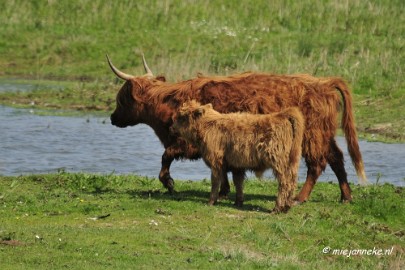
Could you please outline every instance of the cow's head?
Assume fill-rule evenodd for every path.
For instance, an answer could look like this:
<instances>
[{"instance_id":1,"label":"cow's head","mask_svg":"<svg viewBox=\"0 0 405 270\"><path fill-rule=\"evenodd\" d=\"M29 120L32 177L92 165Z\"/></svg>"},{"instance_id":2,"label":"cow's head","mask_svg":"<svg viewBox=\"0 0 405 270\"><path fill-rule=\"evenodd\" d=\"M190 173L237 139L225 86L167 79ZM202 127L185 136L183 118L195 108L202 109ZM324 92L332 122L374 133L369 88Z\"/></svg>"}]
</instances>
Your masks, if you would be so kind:
<instances>
[{"instance_id":1,"label":"cow's head","mask_svg":"<svg viewBox=\"0 0 405 270\"><path fill-rule=\"evenodd\" d=\"M143 121L142 117L145 112L146 100L145 93L148 86L150 86L155 79L145 60L144 56L142 54L142 59L146 74L138 77L124 73L115 67L107 55L108 64L117 77L126 81L124 85L121 88L116 97L116 109L111 115L111 123L118 127L122 127L132 126L142 122Z\"/></svg>"},{"instance_id":2,"label":"cow's head","mask_svg":"<svg viewBox=\"0 0 405 270\"><path fill-rule=\"evenodd\" d=\"M199 132L198 133L199 120L208 110L212 110L213 108L211 103L205 105L201 105L198 101L192 100L184 103L181 107L178 112L173 118L173 123L171 127L171 132L179 135L187 140L191 142L195 142L198 140L198 136Z\"/></svg>"}]
</instances>

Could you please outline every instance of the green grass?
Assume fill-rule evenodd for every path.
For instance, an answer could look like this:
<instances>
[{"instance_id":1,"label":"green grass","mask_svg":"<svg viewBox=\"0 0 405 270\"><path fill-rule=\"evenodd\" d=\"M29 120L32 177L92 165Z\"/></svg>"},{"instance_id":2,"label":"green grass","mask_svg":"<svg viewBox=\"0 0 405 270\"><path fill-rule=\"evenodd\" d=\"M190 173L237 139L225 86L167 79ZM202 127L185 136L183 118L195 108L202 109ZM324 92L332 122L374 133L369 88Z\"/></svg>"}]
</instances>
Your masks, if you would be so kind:
<instances>
[{"instance_id":1,"label":"green grass","mask_svg":"<svg viewBox=\"0 0 405 270\"><path fill-rule=\"evenodd\" d=\"M274 215L267 212L274 206L277 186L273 181L248 180L245 184L246 202L242 209L234 208L231 201L225 200L212 207L207 206L210 185L209 181L176 181L176 193L172 195L167 194L158 180L132 175L101 175L61 172L54 174L8 177L0 177L0 256L2 269L225 269L399 269L404 267L405 208L403 203L404 189L390 185L353 186L354 202L350 204L339 204L339 188L336 184L318 183L309 202L292 208L287 214ZM343 250L394 249L390 255L383 256L369 255L347 256L322 253L325 247ZM233 191L229 198L235 197Z\"/></svg>"},{"instance_id":2,"label":"green grass","mask_svg":"<svg viewBox=\"0 0 405 270\"><path fill-rule=\"evenodd\" d=\"M97 112L102 114L106 114L114 109L115 105L115 99L116 91L112 83L101 84L96 82L80 82L76 81L68 82L61 82L58 88L57 82L44 80L38 82L23 80L24 81L0 79L0 83L8 84L12 84L16 86L20 85L23 90L25 88L34 89L26 91L6 91L0 94L0 104L10 105L15 107L24 108L56 110L63 111L67 114L74 112Z\"/></svg>"},{"instance_id":3,"label":"green grass","mask_svg":"<svg viewBox=\"0 0 405 270\"><path fill-rule=\"evenodd\" d=\"M60 91L38 91L34 93L0 94L0 104L47 108L111 111L112 101L119 86L114 84L118 82L106 63L105 54L109 53L115 64L125 72L139 75L143 74L140 53L144 52L150 67L155 74L163 74L171 81L187 79L199 73L226 75L250 70L277 73L309 73L321 76L341 76L349 82L355 95L355 111L359 130L369 139L396 141L405 141L405 126L403 118L405 89L404 67L405 1L326 1L322 0L300 1L182 1L178 0L156 1L113 1L93 0L57 1L11 0L0 2L0 55L0 76L33 79L72 80L76 82Z\"/></svg>"}]
</instances>

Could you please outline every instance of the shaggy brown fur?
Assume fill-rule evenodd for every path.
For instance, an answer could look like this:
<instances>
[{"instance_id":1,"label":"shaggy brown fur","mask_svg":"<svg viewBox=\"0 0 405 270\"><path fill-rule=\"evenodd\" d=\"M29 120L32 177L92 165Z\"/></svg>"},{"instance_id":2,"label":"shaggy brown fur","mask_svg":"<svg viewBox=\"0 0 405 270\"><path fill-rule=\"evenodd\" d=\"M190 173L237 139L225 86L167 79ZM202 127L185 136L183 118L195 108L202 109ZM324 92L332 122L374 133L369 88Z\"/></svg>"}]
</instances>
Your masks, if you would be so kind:
<instances>
[{"instance_id":1,"label":"shaggy brown fur","mask_svg":"<svg viewBox=\"0 0 405 270\"><path fill-rule=\"evenodd\" d=\"M169 134L169 129L172 123L171 117L186 100L194 99L203 104L212 103L215 110L222 113L239 112L249 112L259 114L265 114L279 111L286 108L297 106L303 114L306 123L302 148L302 153L308 168L306 181L296 200L300 202L307 200L318 178L328 163L336 175L339 181L342 201L350 201L352 197L344 166L343 153L336 144L335 137L338 124L337 118L342 98L343 102L343 109L341 125L348 143L348 148L353 164L360 179L365 180L364 166L358 144L353 114L351 93L343 80L335 77L325 78L318 78L308 75L278 75L258 73L245 73L227 77L199 77L189 80L176 83L169 83L159 79L152 79L141 76L128 79L117 95L117 108L111 116L112 124L121 127L144 123L152 127L166 149L162 157L162 166L159 176L160 181L171 191L174 184L169 172L170 166L174 159L199 159L200 155L195 147L184 143L184 139ZM221 187L221 194L226 195L229 191L229 184L226 180Z\"/></svg>"},{"instance_id":2,"label":"shaggy brown fur","mask_svg":"<svg viewBox=\"0 0 405 270\"><path fill-rule=\"evenodd\" d=\"M172 130L176 132L188 142L196 146L201 154L204 161L211 169L211 193L209 202L211 206L217 201L219 193L219 187L228 171L232 172L236 190L236 205L243 206L243 183L245 170L251 170L261 174L265 170L271 168L279 183L278 195L274 212L286 212L293 204L293 194L296 187L297 177L301 154L301 147L304 129L304 119L298 108L294 107L288 108L278 113L260 115L247 113L237 113L221 114L214 110L211 104L202 105L194 100L183 104L172 125Z\"/></svg>"}]
</instances>

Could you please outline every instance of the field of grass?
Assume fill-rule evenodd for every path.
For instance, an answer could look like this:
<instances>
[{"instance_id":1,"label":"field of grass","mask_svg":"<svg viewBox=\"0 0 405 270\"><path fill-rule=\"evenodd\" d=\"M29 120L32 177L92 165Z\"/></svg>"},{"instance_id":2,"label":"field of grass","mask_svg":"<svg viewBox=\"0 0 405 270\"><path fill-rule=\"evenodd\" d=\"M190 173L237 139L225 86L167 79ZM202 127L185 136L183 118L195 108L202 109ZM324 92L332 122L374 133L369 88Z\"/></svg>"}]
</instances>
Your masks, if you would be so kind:
<instances>
[{"instance_id":1,"label":"field of grass","mask_svg":"<svg viewBox=\"0 0 405 270\"><path fill-rule=\"evenodd\" d=\"M140 53L144 52L150 67L155 74L164 74L170 82L194 77L199 72L206 74L230 74L248 70L278 73L308 73L320 76L341 76L349 82L354 92L356 116L359 130L370 138L381 135L384 140L405 141L405 121L402 115L405 110L404 48L405 42L405 1L339 1L335 0L287 1L197 1L193 0L129 1L78 0L74 1L35 1L12 0L0 2L0 55L0 77L15 78L71 80L76 82L62 91L40 91L18 95L0 94L0 104L62 108L110 111L119 84L106 64L105 54L109 53L116 65L126 72L139 75L143 74Z\"/></svg>"},{"instance_id":2,"label":"field of grass","mask_svg":"<svg viewBox=\"0 0 405 270\"><path fill-rule=\"evenodd\" d=\"M339 189L336 184L318 183L309 202L292 208L287 214L274 215L267 212L274 207L277 185L274 181L248 180L245 184L246 205L241 209L235 208L230 200L221 201L214 207L207 206L210 182L176 181L176 193L172 195L167 194L157 179L126 175L102 175L60 172L55 174L8 177L0 177L0 260L2 269L319 269L403 269L405 265L404 226L405 222L404 189L390 185L353 186L354 202L350 204L339 204ZM230 199L234 199L234 192L231 192Z\"/></svg>"}]
</instances>

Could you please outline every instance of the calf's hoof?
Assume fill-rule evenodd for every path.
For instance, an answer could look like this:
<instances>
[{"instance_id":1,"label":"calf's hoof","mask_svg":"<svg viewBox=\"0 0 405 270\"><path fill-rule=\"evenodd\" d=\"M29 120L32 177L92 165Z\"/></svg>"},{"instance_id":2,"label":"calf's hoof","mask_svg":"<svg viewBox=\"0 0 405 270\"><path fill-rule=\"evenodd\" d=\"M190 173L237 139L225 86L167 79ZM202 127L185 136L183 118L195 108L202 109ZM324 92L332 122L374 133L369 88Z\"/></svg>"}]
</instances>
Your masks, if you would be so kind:
<instances>
[{"instance_id":1,"label":"calf's hoof","mask_svg":"<svg viewBox=\"0 0 405 270\"><path fill-rule=\"evenodd\" d=\"M274 207L272 211L270 212L276 214L283 213L287 213L288 211L291 207L286 205L284 206L278 206Z\"/></svg>"},{"instance_id":2,"label":"calf's hoof","mask_svg":"<svg viewBox=\"0 0 405 270\"><path fill-rule=\"evenodd\" d=\"M226 190L221 189L219 192L219 199L228 199L228 195L230 192L230 190L228 189L224 189Z\"/></svg>"},{"instance_id":3,"label":"calf's hoof","mask_svg":"<svg viewBox=\"0 0 405 270\"><path fill-rule=\"evenodd\" d=\"M237 199L234 203L234 207L235 206L239 208L242 208L243 206L243 201L239 201Z\"/></svg>"},{"instance_id":4,"label":"calf's hoof","mask_svg":"<svg viewBox=\"0 0 405 270\"><path fill-rule=\"evenodd\" d=\"M208 202L208 206L212 206L216 204L216 200L211 200L211 198Z\"/></svg>"}]
</instances>

